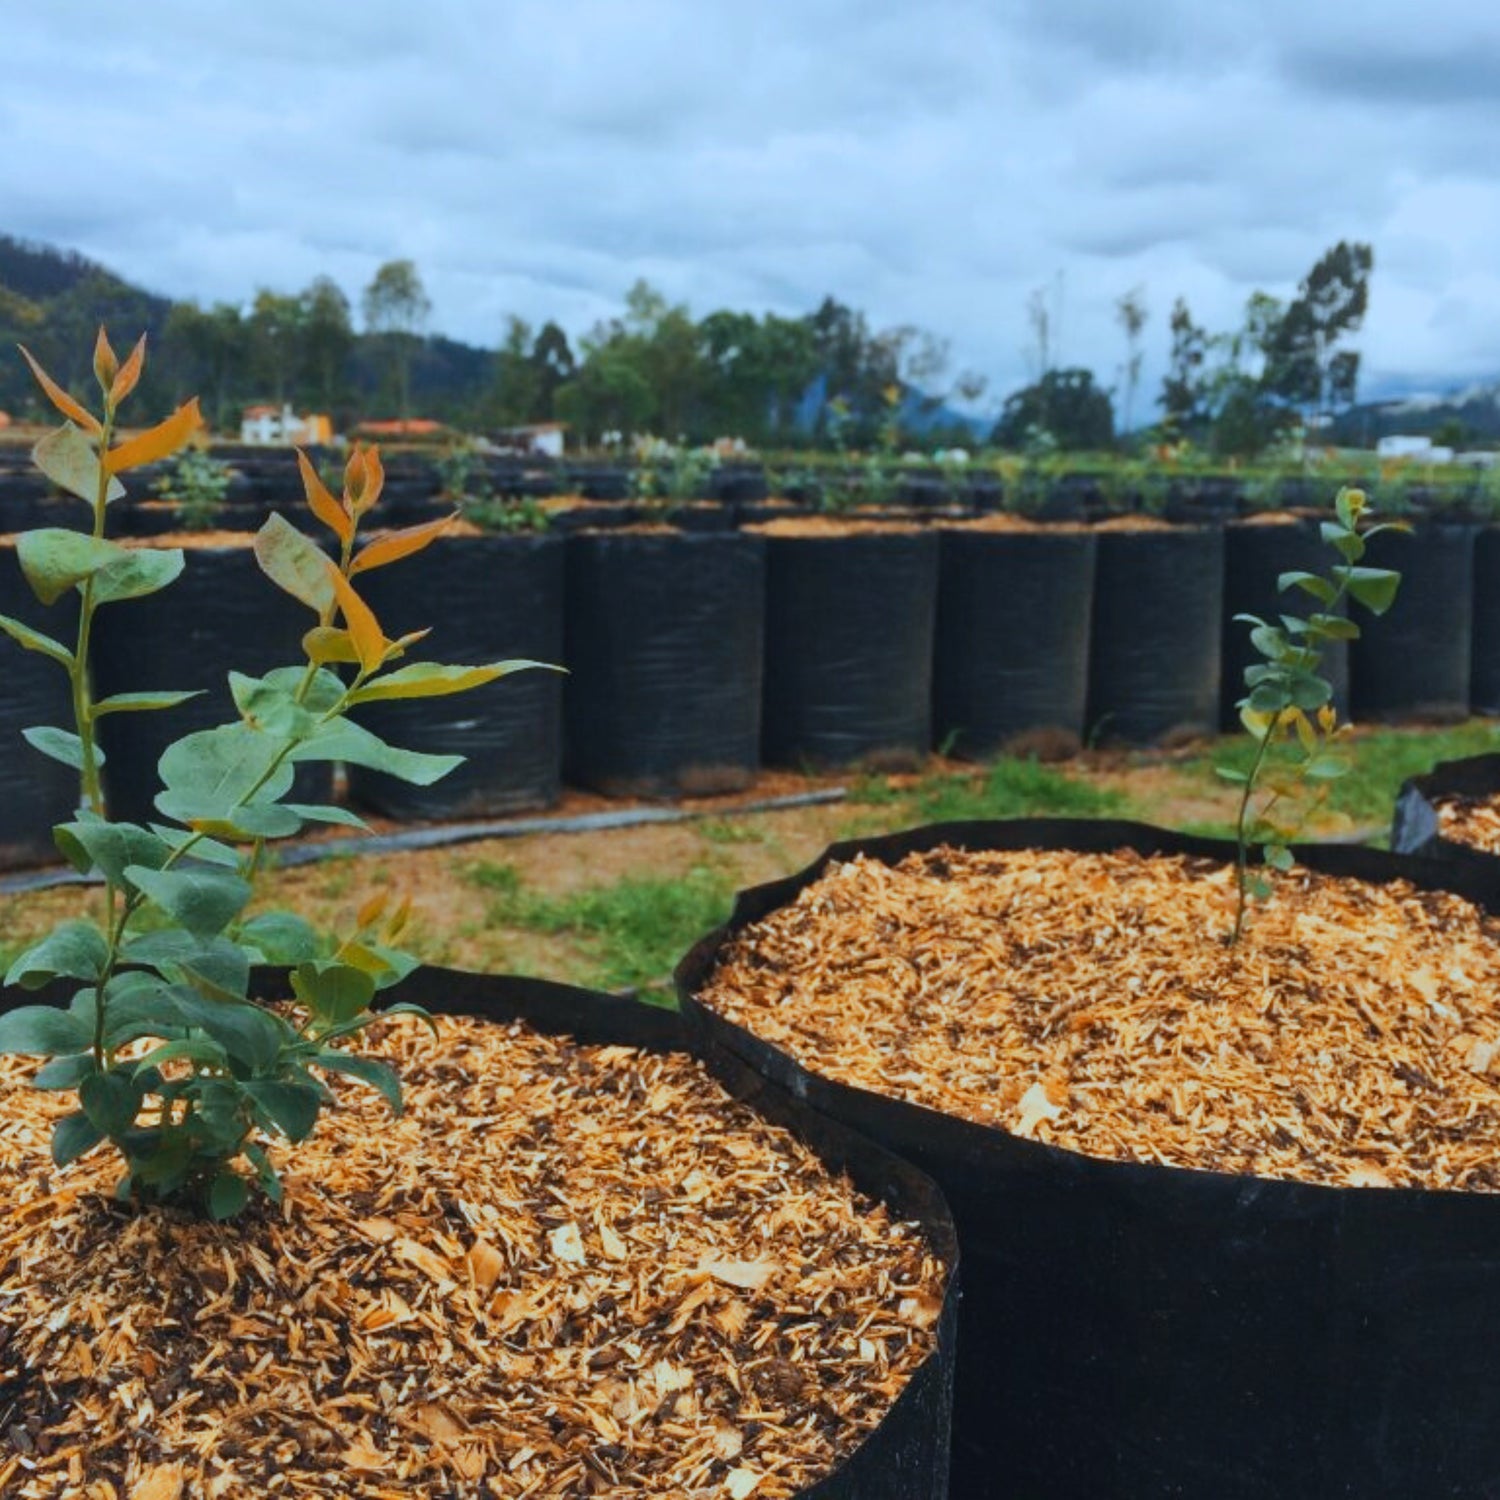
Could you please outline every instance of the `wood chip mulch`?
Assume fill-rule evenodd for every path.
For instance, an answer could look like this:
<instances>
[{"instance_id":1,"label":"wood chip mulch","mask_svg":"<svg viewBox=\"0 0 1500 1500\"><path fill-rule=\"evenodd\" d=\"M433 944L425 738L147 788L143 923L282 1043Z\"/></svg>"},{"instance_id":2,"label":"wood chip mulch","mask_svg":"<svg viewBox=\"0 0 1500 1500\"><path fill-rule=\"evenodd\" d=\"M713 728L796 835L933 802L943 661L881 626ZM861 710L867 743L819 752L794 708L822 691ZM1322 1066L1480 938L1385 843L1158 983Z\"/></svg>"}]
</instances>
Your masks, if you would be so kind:
<instances>
[{"instance_id":1,"label":"wood chip mulch","mask_svg":"<svg viewBox=\"0 0 1500 1500\"><path fill-rule=\"evenodd\" d=\"M1487 852L1500 854L1500 800L1488 797L1451 796L1435 800L1440 835L1453 842L1470 846Z\"/></svg>"},{"instance_id":2,"label":"wood chip mulch","mask_svg":"<svg viewBox=\"0 0 1500 1500\"><path fill-rule=\"evenodd\" d=\"M367 1045L402 1071L409 1109L396 1121L373 1096L338 1081L339 1104L289 1160L286 1203L220 1227L161 1209L133 1214L108 1198L119 1162L105 1149L58 1174L46 1156L50 1122L67 1104L24 1086L34 1064L0 1063L0 1494L12 1500L202 1500L242 1496L487 1497L660 1495L780 1500L831 1470L880 1419L931 1349L946 1273L920 1232L835 1178L792 1137L737 1103L693 1060L543 1037L525 1028L443 1018L438 1041L416 1022L379 1025Z\"/></svg>"},{"instance_id":3,"label":"wood chip mulch","mask_svg":"<svg viewBox=\"0 0 1500 1500\"><path fill-rule=\"evenodd\" d=\"M701 997L711 1008L835 1080L1099 1157L1342 1185L1500 1190L1500 924L1457 896L1294 871L1276 879L1273 899L1255 908L1239 949L1224 945L1233 917L1233 870L1205 859L1044 851L970 853L938 848L887 866L867 857L831 866L795 900L733 938Z\"/></svg>"}]
</instances>

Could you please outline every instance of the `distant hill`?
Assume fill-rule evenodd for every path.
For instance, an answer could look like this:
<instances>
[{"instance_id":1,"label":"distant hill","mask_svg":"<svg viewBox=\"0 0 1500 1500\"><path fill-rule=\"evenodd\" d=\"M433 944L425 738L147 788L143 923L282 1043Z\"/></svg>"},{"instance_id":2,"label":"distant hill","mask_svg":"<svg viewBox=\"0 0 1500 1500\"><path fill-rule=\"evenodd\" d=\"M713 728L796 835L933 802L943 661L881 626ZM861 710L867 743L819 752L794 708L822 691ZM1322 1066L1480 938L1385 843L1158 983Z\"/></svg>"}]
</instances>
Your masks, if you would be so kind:
<instances>
[{"instance_id":1,"label":"distant hill","mask_svg":"<svg viewBox=\"0 0 1500 1500\"><path fill-rule=\"evenodd\" d=\"M1332 430L1336 441L1352 445L1373 446L1380 437L1393 434L1432 435L1440 428L1456 422L1462 427L1464 446L1500 446L1500 380L1493 383L1476 383L1444 393L1421 393L1359 404L1336 418Z\"/></svg>"}]
</instances>

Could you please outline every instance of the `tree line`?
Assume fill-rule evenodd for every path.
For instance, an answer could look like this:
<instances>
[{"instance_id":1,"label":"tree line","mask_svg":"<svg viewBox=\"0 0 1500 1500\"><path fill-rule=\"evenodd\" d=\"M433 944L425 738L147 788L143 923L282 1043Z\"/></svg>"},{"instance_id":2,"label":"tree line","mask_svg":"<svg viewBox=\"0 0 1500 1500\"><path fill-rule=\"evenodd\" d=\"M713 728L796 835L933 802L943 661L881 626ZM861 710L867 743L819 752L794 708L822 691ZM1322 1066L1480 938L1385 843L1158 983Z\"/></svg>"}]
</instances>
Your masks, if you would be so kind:
<instances>
[{"instance_id":1,"label":"tree line","mask_svg":"<svg viewBox=\"0 0 1500 1500\"><path fill-rule=\"evenodd\" d=\"M984 394L983 378L952 369L947 342L913 325L874 329L865 314L831 296L803 317L719 309L700 318L642 280L629 290L620 314L601 321L575 342L559 324L508 318L497 349L484 350L428 332L431 304L417 267L407 259L381 265L360 298L359 318L341 286L321 275L297 293L260 288L248 304L175 302L146 293L82 258L0 236L0 342L26 342L71 385L89 378L77 355L95 324L150 332L155 346L142 408L155 411L196 392L216 428L231 428L245 406L259 401L330 412L341 427L361 419L420 415L477 431L562 420L586 446L613 434L653 433L694 443L733 434L760 448L972 445L987 436L961 414ZM1354 400L1360 357L1350 343L1367 310L1370 246L1340 242L1321 257L1287 303L1257 291L1236 330L1209 333L1179 297L1169 314L1170 364L1158 398L1160 435L1190 437L1226 454L1253 454L1295 421L1319 417ZM1135 433L1148 306L1137 288L1115 305L1125 354L1109 385L1087 368L1056 364L1056 311L1043 291L1026 304L1030 381L1005 399L988 439L1010 449L1104 450ZM34 398L16 369L0 361L0 408L25 414Z\"/></svg>"}]
</instances>

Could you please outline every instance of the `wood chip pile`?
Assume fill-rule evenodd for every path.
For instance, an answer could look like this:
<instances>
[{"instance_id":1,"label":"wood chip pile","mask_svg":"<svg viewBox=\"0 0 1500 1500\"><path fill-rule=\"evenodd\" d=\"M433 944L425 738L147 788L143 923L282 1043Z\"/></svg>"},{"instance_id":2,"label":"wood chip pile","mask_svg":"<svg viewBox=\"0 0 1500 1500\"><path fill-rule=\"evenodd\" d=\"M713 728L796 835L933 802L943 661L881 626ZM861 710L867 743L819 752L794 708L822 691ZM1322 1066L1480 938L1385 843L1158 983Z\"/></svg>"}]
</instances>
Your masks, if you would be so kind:
<instances>
[{"instance_id":1,"label":"wood chip pile","mask_svg":"<svg viewBox=\"0 0 1500 1500\"><path fill-rule=\"evenodd\" d=\"M1440 835L1453 842L1470 846L1487 852L1500 854L1500 802L1493 798L1452 796L1435 800Z\"/></svg>"},{"instance_id":2,"label":"wood chip pile","mask_svg":"<svg viewBox=\"0 0 1500 1500\"><path fill-rule=\"evenodd\" d=\"M713 1009L832 1079L1100 1157L1332 1184L1500 1189L1500 924L1462 899L1397 883L1385 887L1298 870L1276 879L1273 899L1255 908L1240 948L1225 947L1233 916L1233 870L1204 859L1043 851L972 853L944 849L911 855L894 868L864 857L831 867L795 901L736 936L701 998Z\"/></svg>"},{"instance_id":3,"label":"wood chip pile","mask_svg":"<svg viewBox=\"0 0 1500 1500\"><path fill-rule=\"evenodd\" d=\"M406 1081L408 1112L394 1121L373 1096L336 1082L340 1102L291 1162L286 1203L220 1227L162 1210L133 1214L108 1199L119 1165L104 1149L58 1174L46 1155L50 1121L67 1105L23 1086L34 1064L0 1063L0 1493L10 1500L176 1500L243 1496L482 1497L576 1496L785 1497L829 1471L883 1415L931 1348L946 1273L918 1231L857 1194L789 1136L736 1103L692 1060L540 1036L525 1028L443 1018L438 1041L415 1022L375 1027L367 1048L395 1063Z\"/></svg>"}]
</instances>

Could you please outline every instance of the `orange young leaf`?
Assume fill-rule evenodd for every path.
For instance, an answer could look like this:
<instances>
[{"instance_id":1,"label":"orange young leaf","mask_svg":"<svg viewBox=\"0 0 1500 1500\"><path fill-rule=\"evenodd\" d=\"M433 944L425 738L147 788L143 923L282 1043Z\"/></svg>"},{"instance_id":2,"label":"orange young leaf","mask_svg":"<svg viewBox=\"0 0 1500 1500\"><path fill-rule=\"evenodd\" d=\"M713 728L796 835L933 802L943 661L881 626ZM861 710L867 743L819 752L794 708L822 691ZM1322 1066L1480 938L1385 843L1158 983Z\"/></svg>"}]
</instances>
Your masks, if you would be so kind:
<instances>
[{"instance_id":1,"label":"orange young leaf","mask_svg":"<svg viewBox=\"0 0 1500 1500\"><path fill-rule=\"evenodd\" d=\"M346 493L353 513L357 518L369 511L379 499L384 483L384 471L377 444L369 447L358 446L350 457L345 476Z\"/></svg>"},{"instance_id":2,"label":"orange young leaf","mask_svg":"<svg viewBox=\"0 0 1500 1500\"><path fill-rule=\"evenodd\" d=\"M351 575L390 564L424 549L447 529L457 517L456 513L431 522L393 532L373 539L354 559L350 569Z\"/></svg>"},{"instance_id":3,"label":"orange young leaf","mask_svg":"<svg viewBox=\"0 0 1500 1500\"><path fill-rule=\"evenodd\" d=\"M107 393L111 390L119 368L119 361L108 339L105 327L101 324L98 330L93 358L93 367L96 378L103 392Z\"/></svg>"},{"instance_id":4,"label":"orange young leaf","mask_svg":"<svg viewBox=\"0 0 1500 1500\"><path fill-rule=\"evenodd\" d=\"M358 909L356 918L359 928L363 930L372 926L384 912L389 900L389 890L380 890L367 899Z\"/></svg>"},{"instance_id":5,"label":"orange young leaf","mask_svg":"<svg viewBox=\"0 0 1500 1500\"><path fill-rule=\"evenodd\" d=\"M326 560L327 566L339 608L347 626L363 671L368 672L377 668L384 658L387 643L377 619L367 604L359 596L332 561Z\"/></svg>"},{"instance_id":6,"label":"orange young leaf","mask_svg":"<svg viewBox=\"0 0 1500 1500\"><path fill-rule=\"evenodd\" d=\"M314 515L332 530L344 544L354 537L355 525L354 520L327 488L302 450L298 448L297 457L308 504Z\"/></svg>"},{"instance_id":7,"label":"orange young leaf","mask_svg":"<svg viewBox=\"0 0 1500 1500\"><path fill-rule=\"evenodd\" d=\"M143 369L147 340L146 335L142 334L114 378L109 394L110 401L115 405L120 404L131 394L139 380Z\"/></svg>"},{"instance_id":8,"label":"orange young leaf","mask_svg":"<svg viewBox=\"0 0 1500 1500\"><path fill-rule=\"evenodd\" d=\"M17 345L44 392L55 407L87 432L98 436L102 431L101 423L78 402L51 379L25 346Z\"/></svg>"},{"instance_id":9,"label":"orange young leaf","mask_svg":"<svg viewBox=\"0 0 1500 1500\"><path fill-rule=\"evenodd\" d=\"M106 470L114 474L165 458L179 450L203 423L197 398L193 398L160 424L110 449L104 457Z\"/></svg>"}]
</instances>

